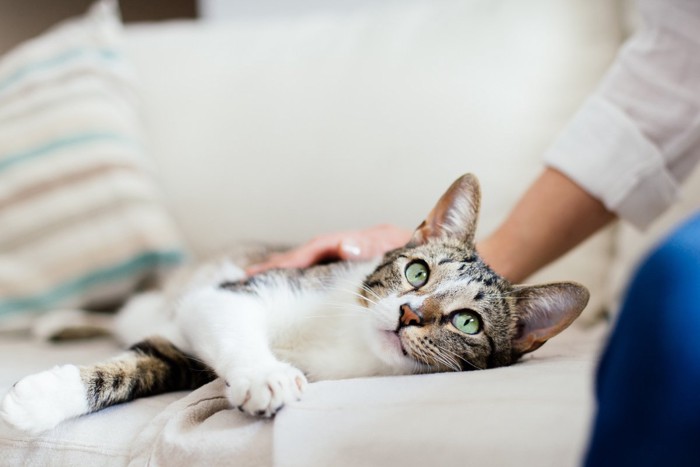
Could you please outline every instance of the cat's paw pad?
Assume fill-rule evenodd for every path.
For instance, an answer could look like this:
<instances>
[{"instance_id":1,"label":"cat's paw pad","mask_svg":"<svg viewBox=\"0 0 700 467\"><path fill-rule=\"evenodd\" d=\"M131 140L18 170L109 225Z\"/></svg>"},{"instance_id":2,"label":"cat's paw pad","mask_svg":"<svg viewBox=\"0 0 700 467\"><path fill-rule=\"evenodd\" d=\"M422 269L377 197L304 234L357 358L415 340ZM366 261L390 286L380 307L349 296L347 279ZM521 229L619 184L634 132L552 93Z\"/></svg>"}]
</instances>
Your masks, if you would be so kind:
<instances>
[{"instance_id":1,"label":"cat's paw pad","mask_svg":"<svg viewBox=\"0 0 700 467\"><path fill-rule=\"evenodd\" d=\"M78 367L71 365L64 365L50 370L28 376L18 381L5 396L0 405L0 416L9 424L21 430L33 433L39 433L54 427L64 420L88 412L87 394L81 380Z\"/></svg>"},{"instance_id":2,"label":"cat's paw pad","mask_svg":"<svg viewBox=\"0 0 700 467\"><path fill-rule=\"evenodd\" d=\"M293 401L299 400L307 384L307 380L301 371L286 363L277 362L270 365L258 368L238 371L226 379L226 391L228 400L233 406L250 415L258 416L271 417L286 404Z\"/></svg>"}]
</instances>

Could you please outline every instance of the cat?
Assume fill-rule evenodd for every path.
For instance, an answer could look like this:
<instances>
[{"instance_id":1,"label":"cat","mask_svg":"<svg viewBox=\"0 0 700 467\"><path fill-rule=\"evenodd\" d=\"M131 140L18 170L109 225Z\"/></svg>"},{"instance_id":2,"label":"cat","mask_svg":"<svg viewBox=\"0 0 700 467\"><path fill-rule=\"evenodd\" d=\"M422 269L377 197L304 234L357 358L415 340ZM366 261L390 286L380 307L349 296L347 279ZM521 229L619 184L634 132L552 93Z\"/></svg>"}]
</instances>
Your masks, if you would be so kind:
<instances>
[{"instance_id":1,"label":"cat","mask_svg":"<svg viewBox=\"0 0 700 467\"><path fill-rule=\"evenodd\" d=\"M120 357L90 366L63 365L22 379L5 396L0 407L1 417L14 427L35 433L53 428L62 421L134 399L170 391L194 389L218 377L224 378L226 397L232 406L252 416L272 417L283 406L300 398L308 381L373 376L485 369L510 365L570 325L586 306L589 295L586 287L569 281L531 286L511 284L488 267L475 251L474 238L480 202L480 189L476 177L467 173L450 186L406 245L385 254L381 259L365 262L338 262L301 269L272 270L249 278L234 263L206 264L189 277L175 279L165 291L135 296L118 315L123 340L130 341L143 338ZM151 322L148 331L142 322Z\"/></svg>"}]
</instances>

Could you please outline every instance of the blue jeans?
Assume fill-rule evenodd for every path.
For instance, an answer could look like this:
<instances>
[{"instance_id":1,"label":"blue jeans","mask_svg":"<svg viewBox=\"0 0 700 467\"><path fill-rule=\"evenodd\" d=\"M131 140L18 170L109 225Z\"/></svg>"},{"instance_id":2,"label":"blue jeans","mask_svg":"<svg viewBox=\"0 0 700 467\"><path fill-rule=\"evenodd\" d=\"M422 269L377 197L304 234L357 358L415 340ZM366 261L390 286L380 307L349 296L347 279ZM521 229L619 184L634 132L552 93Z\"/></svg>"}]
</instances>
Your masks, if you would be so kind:
<instances>
[{"instance_id":1,"label":"blue jeans","mask_svg":"<svg viewBox=\"0 0 700 467\"><path fill-rule=\"evenodd\" d=\"M598 368L596 387L598 409L585 465L590 467L609 466L700 466L700 215L696 215L665 239L640 266L627 292L619 318Z\"/></svg>"}]
</instances>

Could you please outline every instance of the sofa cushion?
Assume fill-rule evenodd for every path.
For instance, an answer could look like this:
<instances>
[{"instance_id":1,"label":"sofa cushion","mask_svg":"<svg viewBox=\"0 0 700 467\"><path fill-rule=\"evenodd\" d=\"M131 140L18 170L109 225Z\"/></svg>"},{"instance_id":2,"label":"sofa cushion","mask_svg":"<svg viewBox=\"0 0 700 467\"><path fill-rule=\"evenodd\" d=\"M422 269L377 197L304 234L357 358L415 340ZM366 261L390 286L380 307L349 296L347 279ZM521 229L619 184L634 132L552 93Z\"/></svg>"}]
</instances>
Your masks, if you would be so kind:
<instances>
[{"instance_id":1,"label":"sofa cushion","mask_svg":"<svg viewBox=\"0 0 700 467\"><path fill-rule=\"evenodd\" d=\"M144 398L65 422L37 437L16 431L0 420L0 465L134 465L190 466L195 465L285 466L432 465L451 466L476 465L518 466L528 464L559 466L578 466L586 444L593 405L591 390L593 369L605 327L586 330L572 328L514 366L491 370L443 374L354 379L311 383L303 399L288 405L272 421L249 417L228 406L222 394L224 386L220 379L190 393L179 392ZM5 337L0 340L0 394L4 394L18 378L63 363L85 364L111 357L120 351L114 343L104 340L56 345Z\"/></svg>"},{"instance_id":2,"label":"sofa cushion","mask_svg":"<svg viewBox=\"0 0 700 467\"><path fill-rule=\"evenodd\" d=\"M82 306L119 299L147 277L179 261L182 255L177 232L160 203L141 133L140 105L133 70L124 55L121 24L113 2L97 3L83 18L71 20L16 48L0 60L0 232L0 317L62 306Z\"/></svg>"}]
</instances>

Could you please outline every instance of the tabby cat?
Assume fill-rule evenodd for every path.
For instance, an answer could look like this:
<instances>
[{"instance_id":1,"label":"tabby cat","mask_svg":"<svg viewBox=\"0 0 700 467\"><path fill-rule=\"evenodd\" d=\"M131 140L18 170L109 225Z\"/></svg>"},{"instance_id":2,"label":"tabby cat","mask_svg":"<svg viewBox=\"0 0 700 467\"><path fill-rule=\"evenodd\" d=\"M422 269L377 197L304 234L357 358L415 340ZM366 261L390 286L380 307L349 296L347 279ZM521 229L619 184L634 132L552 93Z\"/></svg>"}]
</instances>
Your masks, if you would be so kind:
<instances>
[{"instance_id":1,"label":"tabby cat","mask_svg":"<svg viewBox=\"0 0 700 467\"><path fill-rule=\"evenodd\" d=\"M453 183L404 247L388 252L383 258L368 262L342 262L294 270L274 270L249 278L231 262L204 266L177 287L178 293L160 292L135 296L120 313L121 337L128 342L144 336L146 323L155 337L143 338L120 357L90 366L64 365L21 379L3 399L0 413L9 424L32 433L47 430L67 419L137 398L172 391L196 388L219 376L225 380L226 396L233 407L253 416L271 417L287 403L300 399L308 380L485 369L509 365L567 327L578 317L588 301L588 290L570 281L531 286L511 284L494 272L476 255L474 237L480 200L478 180L469 173Z\"/></svg>"}]
</instances>

